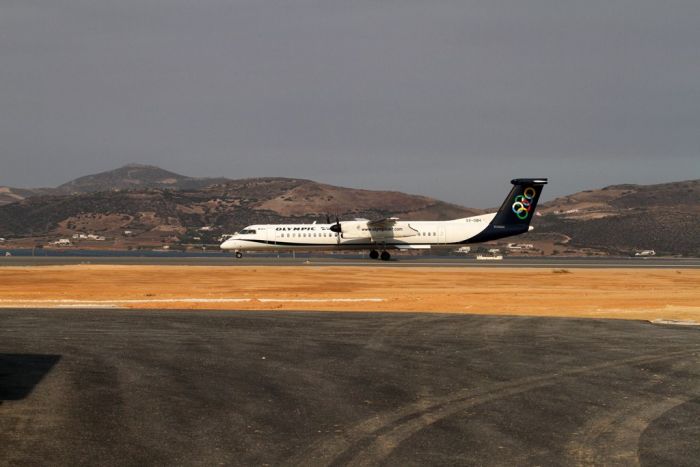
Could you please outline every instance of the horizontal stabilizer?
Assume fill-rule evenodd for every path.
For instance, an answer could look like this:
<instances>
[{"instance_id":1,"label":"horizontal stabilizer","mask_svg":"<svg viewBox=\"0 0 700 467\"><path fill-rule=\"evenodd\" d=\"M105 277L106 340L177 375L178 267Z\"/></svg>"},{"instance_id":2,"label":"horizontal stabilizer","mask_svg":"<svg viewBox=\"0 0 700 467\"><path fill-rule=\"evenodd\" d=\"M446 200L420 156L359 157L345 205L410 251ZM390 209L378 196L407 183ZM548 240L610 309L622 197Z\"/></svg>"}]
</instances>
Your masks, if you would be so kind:
<instances>
[{"instance_id":1,"label":"horizontal stabilizer","mask_svg":"<svg viewBox=\"0 0 700 467\"><path fill-rule=\"evenodd\" d=\"M510 181L514 185L543 185L548 183L548 178L517 178Z\"/></svg>"}]
</instances>

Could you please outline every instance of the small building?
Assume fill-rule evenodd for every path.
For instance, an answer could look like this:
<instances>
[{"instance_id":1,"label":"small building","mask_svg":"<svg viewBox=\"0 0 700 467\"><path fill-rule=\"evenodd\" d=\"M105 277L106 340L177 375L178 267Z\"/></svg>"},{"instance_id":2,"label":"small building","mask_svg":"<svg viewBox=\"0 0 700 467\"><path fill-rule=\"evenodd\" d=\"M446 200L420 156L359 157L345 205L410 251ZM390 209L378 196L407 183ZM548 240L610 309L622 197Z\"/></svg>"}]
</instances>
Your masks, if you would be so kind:
<instances>
[{"instance_id":1,"label":"small building","mask_svg":"<svg viewBox=\"0 0 700 467\"><path fill-rule=\"evenodd\" d=\"M535 245L531 244L527 244L523 243L519 244L513 243L509 243L507 246L508 249L513 250L520 250L533 249Z\"/></svg>"},{"instance_id":2,"label":"small building","mask_svg":"<svg viewBox=\"0 0 700 467\"><path fill-rule=\"evenodd\" d=\"M71 246L72 244L70 240L71 239L63 238L65 239L60 239L53 242L50 242L51 245L60 246Z\"/></svg>"},{"instance_id":3,"label":"small building","mask_svg":"<svg viewBox=\"0 0 700 467\"><path fill-rule=\"evenodd\" d=\"M503 256L501 255L493 254L491 255L478 255L476 256L476 260L494 261L498 261L503 260Z\"/></svg>"}]
</instances>

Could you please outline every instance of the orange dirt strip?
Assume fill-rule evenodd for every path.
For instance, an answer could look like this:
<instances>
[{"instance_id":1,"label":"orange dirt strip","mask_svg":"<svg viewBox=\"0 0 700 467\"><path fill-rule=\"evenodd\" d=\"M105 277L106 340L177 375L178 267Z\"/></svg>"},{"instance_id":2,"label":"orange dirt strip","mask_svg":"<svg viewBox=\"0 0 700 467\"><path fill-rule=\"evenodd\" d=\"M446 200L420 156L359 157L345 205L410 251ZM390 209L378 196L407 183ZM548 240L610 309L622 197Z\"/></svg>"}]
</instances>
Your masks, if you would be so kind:
<instances>
[{"instance_id":1,"label":"orange dirt strip","mask_svg":"<svg viewBox=\"0 0 700 467\"><path fill-rule=\"evenodd\" d=\"M318 267L311 265L291 267L118 266L79 265L74 266L14 267L0 268L0 307L17 307L110 306L136 308L272 310L380 311L437 312L640 319L676 319L700 321L700 270L582 269L559 270L555 269L455 268Z\"/></svg>"}]
</instances>

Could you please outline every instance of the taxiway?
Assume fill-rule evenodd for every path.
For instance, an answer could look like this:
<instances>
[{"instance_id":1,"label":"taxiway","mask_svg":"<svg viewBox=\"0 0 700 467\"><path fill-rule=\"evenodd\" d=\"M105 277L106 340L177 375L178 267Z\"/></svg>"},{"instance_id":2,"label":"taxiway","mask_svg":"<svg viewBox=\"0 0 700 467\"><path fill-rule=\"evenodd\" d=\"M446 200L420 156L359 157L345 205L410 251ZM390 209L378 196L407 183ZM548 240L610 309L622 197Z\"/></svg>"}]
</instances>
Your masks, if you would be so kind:
<instances>
[{"instance_id":1,"label":"taxiway","mask_svg":"<svg viewBox=\"0 0 700 467\"><path fill-rule=\"evenodd\" d=\"M282 312L83 310L4 310L0 316L0 465L303 465L307 466L382 465L698 465L700 447L700 329L660 325L634 321L433 314L365 314Z\"/></svg>"}]
</instances>

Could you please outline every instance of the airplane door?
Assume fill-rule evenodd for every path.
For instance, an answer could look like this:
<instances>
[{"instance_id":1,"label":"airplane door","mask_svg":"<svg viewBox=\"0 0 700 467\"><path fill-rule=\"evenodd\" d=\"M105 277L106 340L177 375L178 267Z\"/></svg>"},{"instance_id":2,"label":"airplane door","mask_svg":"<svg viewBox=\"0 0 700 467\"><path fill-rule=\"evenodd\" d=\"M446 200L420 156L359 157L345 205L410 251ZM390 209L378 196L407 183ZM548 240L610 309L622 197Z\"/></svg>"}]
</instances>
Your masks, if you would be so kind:
<instances>
[{"instance_id":1,"label":"airplane door","mask_svg":"<svg viewBox=\"0 0 700 467\"><path fill-rule=\"evenodd\" d=\"M445 244L446 242L446 236L445 227L441 226L438 229L438 244Z\"/></svg>"}]
</instances>

